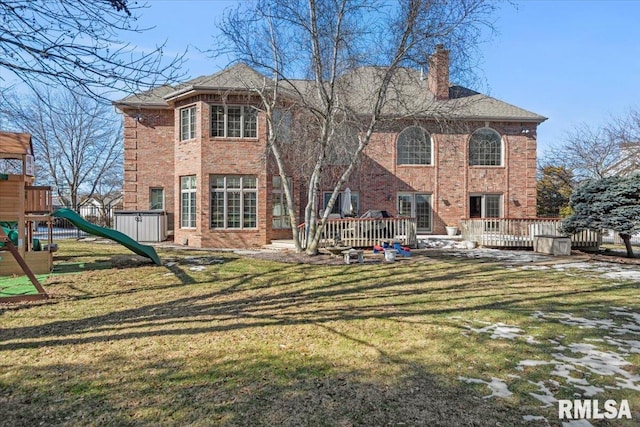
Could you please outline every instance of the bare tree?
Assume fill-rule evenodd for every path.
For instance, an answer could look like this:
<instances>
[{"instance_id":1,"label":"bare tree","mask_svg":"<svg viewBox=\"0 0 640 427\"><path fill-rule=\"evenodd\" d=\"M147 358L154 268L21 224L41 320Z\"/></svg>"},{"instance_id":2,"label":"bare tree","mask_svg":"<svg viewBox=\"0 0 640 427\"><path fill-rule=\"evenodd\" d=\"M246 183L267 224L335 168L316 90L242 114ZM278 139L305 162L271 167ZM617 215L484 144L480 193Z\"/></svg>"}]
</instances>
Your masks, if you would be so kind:
<instances>
[{"instance_id":1,"label":"bare tree","mask_svg":"<svg viewBox=\"0 0 640 427\"><path fill-rule=\"evenodd\" d=\"M608 127L610 132L618 142L623 143L636 142L640 142L640 110L636 109L630 109L627 114L620 118L613 119L611 124Z\"/></svg>"},{"instance_id":2,"label":"bare tree","mask_svg":"<svg viewBox=\"0 0 640 427\"><path fill-rule=\"evenodd\" d=\"M91 198L99 187L105 184L106 179L113 181L112 173L119 171L121 178L122 158L122 139L121 123L110 106L95 99L68 91L55 92L47 88L39 88L38 93L24 99L15 99L7 105L5 113L13 126L31 134L33 139L37 167L36 176L38 181L49 183L54 186L61 201L67 206L75 210L79 207L81 194ZM43 108L41 99L45 101L47 108Z\"/></svg>"},{"instance_id":3,"label":"bare tree","mask_svg":"<svg viewBox=\"0 0 640 427\"><path fill-rule=\"evenodd\" d=\"M252 88L261 98L268 124L269 140L267 145L284 180L290 168L284 160L294 150L301 150L300 138L294 137L295 143L283 142L284 138L279 138L275 111L285 106L291 110L307 138L303 145L310 171L305 182L307 197L304 216L307 227L306 250L308 254L316 254L324 226L340 191L356 168L374 133L385 120L407 118L429 111L436 118L433 99L425 100L419 97L407 97L403 91L408 79L419 79L419 69L429 67L429 54L443 43L452 50L453 62L459 66L467 64L485 29L492 29L491 16L493 4L485 0L464 0L442 1L412 0L395 2L358 0L279 0L260 0L254 3L244 4L226 14L220 26L222 35L215 53L227 52L272 78L261 86ZM329 169L334 172L333 193L318 221L317 217L319 193ZM291 223L297 250L303 250L297 227L296 211L291 193L285 188ZM348 155L342 169L329 168L330 160L342 155ZM336 150L346 146L352 149L340 154ZM345 139L353 138L353 144L345 144ZM410 105L401 105L410 98Z\"/></svg>"},{"instance_id":4,"label":"bare tree","mask_svg":"<svg viewBox=\"0 0 640 427\"><path fill-rule=\"evenodd\" d=\"M605 126L596 127L583 123L567 133L563 144L552 148L541 161L541 167L548 166L562 167L571 172L574 176L576 183L582 183L589 180L597 180L608 177L636 172L640 170L640 112L632 109L629 113L621 117L612 117Z\"/></svg>"},{"instance_id":5,"label":"bare tree","mask_svg":"<svg viewBox=\"0 0 640 427\"><path fill-rule=\"evenodd\" d=\"M136 25L137 14L144 6L131 5L128 0L102 0L90 1L64 0L0 0L0 82L13 75L31 88L41 84L51 84L64 87L79 94L105 99L110 91L138 92L168 81L175 81L181 77L177 71L183 60L181 55L167 61L163 56L163 44L147 52L143 52L134 46L122 41L119 36L125 33L139 33L146 30ZM9 91L1 90L0 96Z\"/></svg>"},{"instance_id":6,"label":"bare tree","mask_svg":"<svg viewBox=\"0 0 640 427\"><path fill-rule=\"evenodd\" d=\"M595 128L586 124L581 124L566 134L565 142L562 146L553 147L545 156L541 163L545 166L562 166L573 174L577 183L592 179L600 179L608 176L611 168L619 159L619 143L607 128Z\"/></svg>"}]
</instances>

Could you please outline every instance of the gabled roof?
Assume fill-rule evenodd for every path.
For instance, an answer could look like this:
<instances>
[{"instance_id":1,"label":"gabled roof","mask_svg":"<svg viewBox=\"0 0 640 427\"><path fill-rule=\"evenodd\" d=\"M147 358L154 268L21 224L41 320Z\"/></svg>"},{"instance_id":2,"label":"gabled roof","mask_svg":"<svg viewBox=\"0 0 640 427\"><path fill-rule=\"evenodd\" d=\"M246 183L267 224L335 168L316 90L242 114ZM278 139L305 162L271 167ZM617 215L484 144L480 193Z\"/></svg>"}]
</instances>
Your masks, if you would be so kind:
<instances>
[{"instance_id":1,"label":"gabled roof","mask_svg":"<svg viewBox=\"0 0 640 427\"><path fill-rule=\"evenodd\" d=\"M21 159L23 155L33 155L33 148L31 135L27 133L0 132L0 158L12 158Z\"/></svg>"},{"instance_id":2,"label":"gabled roof","mask_svg":"<svg viewBox=\"0 0 640 427\"><path fill-rule=\"evenodd\" d=\"M463 89L468 94L465 96L453 97L447 102L455 108L452 114L453 117L458 117L466 119L488 120L495 121L499 120L512 121L531 121L540 123L548 119L543 116L521 108L500 100L483 94L477 93L470 94L468 89L457 87L453 87L449 90L454 93Z\"/></svg>"},{"instance_id":3,"label":"gabled roof","mask_svg":"<svg viewBox=\"0 0 640 427\"><path fill-rule=\"evenodd\" d=\"M437 100L429 90L426 77L419 71L407 68L400 68L393 76L382 113L386 116L445 117L453 119L504 121L543 122L545 117L494 98L460 86L451 86L449 100ZM162 86L137 95L133 95L115 103L117 107L167 108L171 102L198 92L240 92L253 91L271 83L270 79L242 62L214 74L196 78L174 87ZM372 99L385 71L383 67L362 67L351 71L337 80L337 90L344 105L361 114L371 114L373 105ZM293 90L304 94L314 89L314 82L307 80L291 80L282 85L283 89Z\"/></svg>"},{"instance_id":4,"label":"gabled roof","mask_svg":"<svg viewBox=\"0 0 640 427\"><path fill-rule=\"evenodd\" d=\"M120 202L123 198L122 192L113 192L115 193L105 195L101 201L107 206ZM90 204L97 206L101 206L101 203L96 196L89 197L83 196L80 202L80 206L86 206Z\"/></svg>"},{"instance_id":5,"label":"gabled roof","mask_svg":"<svg viewBox=\"0 0 640 427\"><path fill-rule=\"evenodd\" d=\"M234 91L253 90L257 88L263 87L268 79L265 76L243 63L239 63L212 75L199 77L177 87L176 90L164 96L167 101L175 99L195 91Z\"/></svg>"},{"instance_id":6,"label":"gabled roof","mask_svg":"<svg viewBox=\"0 0 640 427\"><path fill-rule=\"evenodd\" d=\"M438 100L428 88L427 77L417 70L402 67L393 77L390 84L385 105L382 112L384 116L443 117L454 119L504 121L530 121L540 123L547 118L494 98L460 86L450 86L450 95L448 100ZM363 114L368 114L372 113L373 102L370 101L375 95L375 91L379 86L385 70L377 67L365 67L353 71L341 79L338 83L345 94L343 102L347 103L350 108Z\"/></svg>"},{"instance_id":7,"label":"gabled roof","mask_svg":"<svg viewBox=\"0 0 640 427\"><path fill-rule=\"evenodd\" d=\"M142 93L129 96L113 103L120 108L169 108L169 103L198 91L209 91L222 92L250 90L263 86L268 79L260 73L243 63L237 63L232 66L211 75L198 77L175 86L165 85L154 88Z\"/></svg>"},{"instance_id":8,"label":"gabled roof","mask_svg":"<svg viewBox=\"0 0 640 427\"><path fill-rule=\"evenodd\" d=\"M114 105L119 108L129 107L130 108L166 108L170 105L164 100L164 96L169 93L175 91L174 87L167 85L163 85L138 94L131 95L118 101L114 101Z\"/></svg>"}]
</instances>

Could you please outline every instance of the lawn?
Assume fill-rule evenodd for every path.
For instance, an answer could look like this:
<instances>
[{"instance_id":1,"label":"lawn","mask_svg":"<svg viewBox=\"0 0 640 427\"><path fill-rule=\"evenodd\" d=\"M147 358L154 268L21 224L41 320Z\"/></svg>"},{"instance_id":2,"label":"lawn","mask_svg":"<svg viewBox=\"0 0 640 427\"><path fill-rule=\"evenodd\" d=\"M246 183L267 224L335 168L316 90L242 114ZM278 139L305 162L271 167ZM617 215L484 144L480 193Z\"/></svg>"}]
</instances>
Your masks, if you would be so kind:
<instances>
[{"instance_id":1,"label":"lawn","mask_svg":"<svg viewBox=\"0 0 640 427\"><path fill-rule=\"evenodd\" d=\"M44 302L0 307L0 424L13 426L56 425L180 426L239 425L297 425L559 426L557 399L627 400L634 419L593 421L593 425L637 426L640 416L640 317L639 282L626 276L613 278L604 272L542 263L523 264L453 257L441 252L423 251L393 264L335 265L286 264L227 253L159 249L164 266L154 266L113 244L62 242L56 257L56 271L44 284L52 299Z\"/></svg>"}]
</instances>

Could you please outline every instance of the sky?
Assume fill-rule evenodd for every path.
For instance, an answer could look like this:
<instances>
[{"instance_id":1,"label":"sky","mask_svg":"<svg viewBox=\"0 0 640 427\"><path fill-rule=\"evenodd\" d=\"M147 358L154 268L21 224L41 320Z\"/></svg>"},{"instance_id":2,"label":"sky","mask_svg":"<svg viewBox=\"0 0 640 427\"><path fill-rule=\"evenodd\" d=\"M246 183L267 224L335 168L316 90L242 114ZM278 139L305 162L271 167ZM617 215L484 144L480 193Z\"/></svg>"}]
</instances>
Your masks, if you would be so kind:
<instances>
[{"instance_id":1,"label":"sky","mask_svg":"<svg viewBox=\"0 0 640 427\"><path fill-rule=\"evenodd\" d=\"M490 40L480 45L479 75L485 83L483 87L471 88L548 118L538 129L539 157L550 147L562 144L572 129L583 124L597 127L606 124L613 117L624 116L631 108L640 109L640 1L577 1L530 0L500 3L495 24L497 32ZM211 0L149 0L148 8L142 10L139 22L142 27L155 27L130 40L144 49L149 49L167 40L167 55L178 53L189 47L188 59L186 65L189 77L212 74L227 66L227 58L212 59L198 50L211 46L216 29L215 24L226 7L233 5L233 1Z\"/></svg>"}]
</instances>

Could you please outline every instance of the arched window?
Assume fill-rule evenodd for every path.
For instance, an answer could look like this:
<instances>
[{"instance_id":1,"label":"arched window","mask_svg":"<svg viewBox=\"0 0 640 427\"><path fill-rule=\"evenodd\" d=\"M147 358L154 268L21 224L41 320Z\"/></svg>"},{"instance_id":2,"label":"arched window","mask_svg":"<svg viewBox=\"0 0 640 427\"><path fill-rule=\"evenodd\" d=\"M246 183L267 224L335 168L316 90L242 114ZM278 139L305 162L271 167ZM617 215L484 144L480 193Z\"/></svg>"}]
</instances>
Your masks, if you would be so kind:
<instances>
[{"instance_id":1,"label":"arched window","mask_svg":"<svg viewBox=\"0 0 640 427\"><path fill-rule=\"evenodd\" d=\"M416 126L412 126L404 129L398 136L397 143L397 165L431 165L431 139L429 133L421 127Z\"/></svg>"},{"instance_id":2,"label":"arched window","mask_svg":"<svg viewBox=\"0 0 640 427\"><path fill-rule=\"evenodd\" d=\"M476 166L498 166L502 165L502 142L501 137L495 130L488 128L483 128L475 131L470 138L469 147L469 165Z\"/></svg>"}]
</instances>

